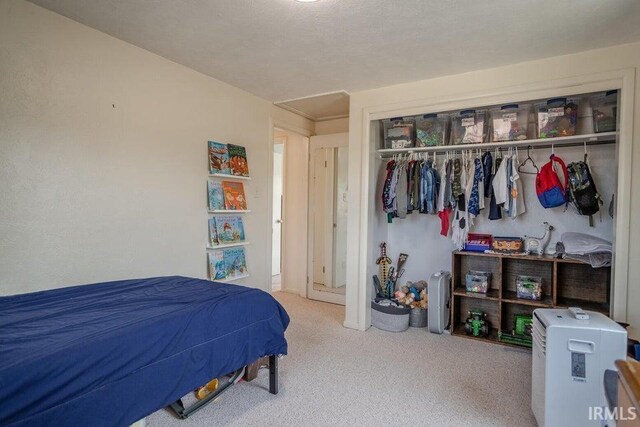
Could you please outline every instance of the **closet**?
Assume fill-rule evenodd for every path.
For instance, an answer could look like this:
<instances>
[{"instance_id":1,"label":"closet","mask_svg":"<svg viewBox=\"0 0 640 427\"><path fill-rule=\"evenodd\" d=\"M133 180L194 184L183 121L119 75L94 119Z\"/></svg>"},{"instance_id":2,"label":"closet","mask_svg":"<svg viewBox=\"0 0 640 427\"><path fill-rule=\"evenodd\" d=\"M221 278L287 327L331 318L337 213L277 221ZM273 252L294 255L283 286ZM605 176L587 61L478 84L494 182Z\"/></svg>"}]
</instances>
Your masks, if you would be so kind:
<instances>
[{"instance_id":1,"label":"closet","mask_svg":"<svg viewBox=\"0 0 640 427\"><path fill-rule=\"evenodd\" d=\"M553 249L564 232L580 232L615 242L615 199L618 186L618 157L619 135L614 126L608 128L604 122L594 123L593 104L596 95L605 93L609 87L596 92L570 93L565 89L561 95L577 100L576 128L566 136L551 137L538 127L536 106L545 103L551 98L530 98L514 96L500 104L458 104L459 109L418 111L414 108L402 116L377 114L369 121L370 155L368 165L369 188L366 249L367 281L377 272L376 259L379 255L379 244L385 241L389 256L395 261L400 253L409 254L401 282L426 280L437 271L454 269L452 253L462 248L465 235L452 236L452 229L443 237L445 220L437 215L438 210L425 209L421 206L400 218L389 212L385 183L389 177L389 163L429 162L438 173L443 170L443 163L455 160L463 164L482 163L489 153L495 174L497 158L511 158L519 173L519 186L524 210L513 217L503 212L501 219L489 219L490 199L484 199L484 205L475 218L465 218L465 231L490 234L494 236L543 236L545 221L553 226L549 247ZM548 162L552 154L564 160L566 164L583 160L587 154L590 169L603 203L590 226L589 217L578 214L573 205L544 209L536 194L536 170ZM468 111L482 111L485 129L481 131L483 143L468 142L475 140L454 135L458 131L453 128L446 130L446 141L427 140L431 135L423 134L425 146L403 146L401 131L396 134L397 144L391 145L385 130L391 120L413 120L415 127L424 118L454 115L463 121ZM561 287L558 282L572 280L572 286L581 286L576 280L587 281L591 275L582 272L577 276L570 274L571 268L545 257L544 269L551 272L544 302L539 304L523 303L516 306L529 313L536 307L559 305L558 298ZM531 105L525 113L515 109L514 116L522 124L516 134L501 137L499 132L494 134L490 112L512 104ZM591 307L597 306L599 310L612 315L614 267L599 271L593 277L599 284L584 283L585 289L596 287L601 290ZM503 282L518 272L511 272L500 277L494 287L495 291L512 289L514 284ZM495 313L507 306L509 298L498 291L493 297ZM508 329L509 320L494 318L494 327ZM459 300L458 309L474 306L474 301ZM504 261L505 266L518 265L517 261ZM448 220L454 222L455 208ZM513 306L504 309L512 314ZM412 195L408 194L410 205Z\"/></svg>"}]
</instances>

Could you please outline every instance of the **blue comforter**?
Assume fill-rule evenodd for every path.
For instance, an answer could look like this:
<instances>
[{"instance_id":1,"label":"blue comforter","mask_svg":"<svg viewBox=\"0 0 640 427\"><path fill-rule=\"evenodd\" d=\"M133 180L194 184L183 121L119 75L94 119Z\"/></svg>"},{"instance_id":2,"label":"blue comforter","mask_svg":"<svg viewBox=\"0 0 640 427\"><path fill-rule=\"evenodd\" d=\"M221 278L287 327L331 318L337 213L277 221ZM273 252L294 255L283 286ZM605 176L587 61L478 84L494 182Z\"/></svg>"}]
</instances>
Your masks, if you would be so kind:
<instances>
[{"instance_id":1,"label":"blue comforter","mask_svg":"<svg viewBox=\"0 0 640 427\"><path fill-rule=\"evenodd\" d=\"M71 287L0 298L0 425L21 426L69 425L126 426L167 405L213 378L229 373L263 356L288 353L284 334L289 322L288 314L272 296L260 290L184 277L161 277Z\"/></svg>"}]
</instances>

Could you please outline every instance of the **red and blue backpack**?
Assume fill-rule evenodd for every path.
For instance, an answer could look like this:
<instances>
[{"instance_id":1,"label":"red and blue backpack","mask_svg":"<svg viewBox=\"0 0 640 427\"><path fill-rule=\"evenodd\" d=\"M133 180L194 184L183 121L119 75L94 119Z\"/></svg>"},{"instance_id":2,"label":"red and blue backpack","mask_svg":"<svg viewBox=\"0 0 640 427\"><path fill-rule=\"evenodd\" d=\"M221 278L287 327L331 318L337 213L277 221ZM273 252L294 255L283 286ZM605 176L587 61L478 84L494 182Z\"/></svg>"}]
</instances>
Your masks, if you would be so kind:
<instances>
[{"instance_id":1,"label":"red and blue backpack","mask_svg":"<svg viewBox=\"0 0 640 427\"><path fill-rule=\"evenodd\" d=\"M567 168L563 160L553 154L550 157L550 161L541 168L536 178L536 192L539 200L544 208L551 208L561 206L567 204L567 192L569 180ZM560 165L564 176L564 184L561 183L554 166L554 162Z\"/></svg>"}]
</instances>

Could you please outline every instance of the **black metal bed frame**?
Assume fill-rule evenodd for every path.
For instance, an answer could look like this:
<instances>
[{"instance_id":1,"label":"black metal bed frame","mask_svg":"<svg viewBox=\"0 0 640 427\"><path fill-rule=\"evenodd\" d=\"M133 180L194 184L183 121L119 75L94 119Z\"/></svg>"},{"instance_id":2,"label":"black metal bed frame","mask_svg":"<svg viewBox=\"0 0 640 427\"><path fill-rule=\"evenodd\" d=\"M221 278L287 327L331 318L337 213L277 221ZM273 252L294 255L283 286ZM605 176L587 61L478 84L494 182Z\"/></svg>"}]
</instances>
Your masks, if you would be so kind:
<instances>
[{"instance_id":1,"label":"black metal bed frame","mask_svg":"<svg viewBox=\"0 0 640 427\"><path fill-rule=\"evenodd\" d=\"M180 419L185 419L218 397L241 379L245 371L244 367L231 374L227 381L214 392L202 399L185 408L181 398L174 402L167 407ZM269 392L272 394L278 394L279 389L278 370L278 357L272 354L269 358Z\"/></svg>"}]
</instances>

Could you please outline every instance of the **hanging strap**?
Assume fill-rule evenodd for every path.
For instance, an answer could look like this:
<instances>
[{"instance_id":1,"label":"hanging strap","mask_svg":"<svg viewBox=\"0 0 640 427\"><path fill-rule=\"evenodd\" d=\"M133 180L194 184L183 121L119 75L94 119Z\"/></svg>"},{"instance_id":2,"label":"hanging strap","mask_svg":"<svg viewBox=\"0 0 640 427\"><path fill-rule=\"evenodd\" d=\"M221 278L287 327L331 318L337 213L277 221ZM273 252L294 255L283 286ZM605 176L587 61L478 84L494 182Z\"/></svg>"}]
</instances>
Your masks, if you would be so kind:
<instances>
[{"instance_id":1,"label":"hanging strap","mask_svg":"<svg viewBox=\"0 0 640 427\"><path fill-rule=\"evenodd\" d=\"M557 163L561 166L561 168L564 178L564 188L565 194L567 191L569 186L569 182L568 171L565 162L560 158L552 154L550 157L550 161Z\"/></svg>"}]
</instances>

